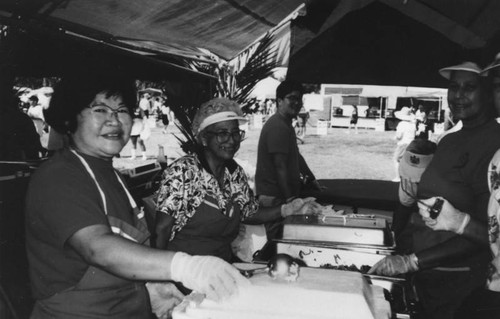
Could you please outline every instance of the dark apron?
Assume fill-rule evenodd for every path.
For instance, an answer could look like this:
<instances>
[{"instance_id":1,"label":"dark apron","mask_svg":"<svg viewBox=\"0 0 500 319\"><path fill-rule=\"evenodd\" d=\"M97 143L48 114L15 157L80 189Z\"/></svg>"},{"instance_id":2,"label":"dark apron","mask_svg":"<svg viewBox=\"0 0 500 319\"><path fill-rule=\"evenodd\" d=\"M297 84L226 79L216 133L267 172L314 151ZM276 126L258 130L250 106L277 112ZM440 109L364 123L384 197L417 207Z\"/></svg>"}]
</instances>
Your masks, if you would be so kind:
<instances>
[{"instance_id":1,"label":"dark apron","mask_svg":"<svg viewBox=\"0 0 500 319\"><path fill-rule=\"evenodd\" d=\"M73 287L45 299L36 301L31 318L136 318L152 319L149 297L147 290L143 282L133 282L114 275L90 265L81 280ZM127 194L136 218L135 228L130 227L126 230L128 235L135 241L142 244L148 241L149 235L145 221L123 182L119 180ZM73 152L80 159L100 190L99 186L91 169L82 157ZM116 224L116 218L108 216L109 225ZM103 203L107 203L102 192Z\"/></svg>"},{"instance_id":2,"label":"dark apron","mask_svg":"<svg viewBox=\"0 0 500 319\"><path fill-rule=\"evenodd\" d=\"M189 221L168 245L168 250L185 252L192 255L207 255L216 256L230 262L233 256L231 248L231 243L237 236L239 232L240 218L241 212L239 206L231 200L229 200L226 209L226 214L223 214L217 206L216 199L207 195L204 200L197 209L196 212Z\"/></svg>"},{"instance_id":3,"label":"dark apron","mask_svg":"<svg viewBox=\"0 0 500 319\"><path fill-rule=\"evenodd\" d=\"M117 277L100 269L90 266L80 281L77 285L67 290L56 294L46 299L37 301L30 318L140 318L151 319L151 309L148 294L144 284L131 282Z\"/></svg>"}]
</instances>

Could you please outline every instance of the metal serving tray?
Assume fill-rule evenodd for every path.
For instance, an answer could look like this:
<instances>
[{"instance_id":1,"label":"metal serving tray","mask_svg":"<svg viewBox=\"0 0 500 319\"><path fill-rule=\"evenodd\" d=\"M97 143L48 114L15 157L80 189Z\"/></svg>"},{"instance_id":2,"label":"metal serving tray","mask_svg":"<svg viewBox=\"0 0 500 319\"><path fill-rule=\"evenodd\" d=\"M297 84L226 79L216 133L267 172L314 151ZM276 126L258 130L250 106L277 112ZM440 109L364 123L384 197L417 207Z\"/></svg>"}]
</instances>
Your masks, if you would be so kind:
<instances>
[{"instance_id":1,"label":"metal serving tray","mask_svg":"<svg viewBox=\"0 0 500 319\"><path fill-rule=\"evenodd\" d=\"M353 265L360 269L367 266L371 267L377 262L385 257L394 253L394 249L377 246L361 245L348 245L340 243L290 240L276 240L276 252L287 254L304 262L304 264L310 267L340 266L344 266L348 267Z\"/></svg>"},{"instance_id":2,"label":"metal serving tray","mask_svg":"<svg viewBox=\"0 0 500 319\"><path fill-rule=\"evenodd\" d=\"M354 217L357 215L341 216L290 216L285 219L283 231L283 239L288 240L300 240L341 243L372 245L391 247L394 246L394 240L386 219L373 217Z\"/></svg>"},{"instance_id":3,"label":"metal serving tray","mask_svg":"<svg viewBox=\"0 0 500 319\"><path fill-rule=\"evenodd\" d=\"M372 261L379 260L388 255L395 253L394 248L373 245L355 244L310 241L288 240L274 240L269 242L259 251L255 253L253 262L260 266L264 265L277 253L286 253L294 257L301 266L316 267L322 267L349 266L353 265L361 270L365 266L371 266ZM373 275L369 275L365 273L363 275L368 279L371 284L379 286L386 290L386 298L390 303L393 314L393 318L404 318L411 319L416 318L419 309L417 301L409 281L402 277L392 277Z\"/></svg>"}]
</instances>

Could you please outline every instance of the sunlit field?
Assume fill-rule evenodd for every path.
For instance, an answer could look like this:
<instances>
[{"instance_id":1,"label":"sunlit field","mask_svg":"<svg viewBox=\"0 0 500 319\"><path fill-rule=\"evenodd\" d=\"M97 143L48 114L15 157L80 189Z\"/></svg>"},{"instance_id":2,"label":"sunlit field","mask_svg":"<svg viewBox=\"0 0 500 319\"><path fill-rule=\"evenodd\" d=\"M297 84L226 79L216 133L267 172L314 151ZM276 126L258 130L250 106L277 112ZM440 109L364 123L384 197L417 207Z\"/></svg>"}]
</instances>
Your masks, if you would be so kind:
<instances>
[{"instance_id":1,"label":"sunlit field","mask_svg":"<svg viewBox=\"0 0 500 319\"><path fill-rule=\"evenodd\" d=\"M308 127L306 136L303 144L299 144L299 148L310 167L318 179L335 179L342 178L392 180L395 176L395 170L392 161L392 153L395 147L394 131L382 132L360 128L357 135L353 131L348 134L348 130L343 128L329 128L326 136L316 135L316 128ZM184 155L174 135L180 136L178 129L173 125L169 126L166 134L162 133L162 122L157 122L156 127L152 129L151 137L146 141L148 162L154 160L158 153L158 145L163 145L167 156L170 161ZM257 155L257 147L260 129L250 128L236 157L252 175L251 169L255 169ZM142 165L146 162L140 159L130 160L131 143L129 142L122 152L122 158L115 161L118 167L129 167Z\"/></svg>"}]
</instances>

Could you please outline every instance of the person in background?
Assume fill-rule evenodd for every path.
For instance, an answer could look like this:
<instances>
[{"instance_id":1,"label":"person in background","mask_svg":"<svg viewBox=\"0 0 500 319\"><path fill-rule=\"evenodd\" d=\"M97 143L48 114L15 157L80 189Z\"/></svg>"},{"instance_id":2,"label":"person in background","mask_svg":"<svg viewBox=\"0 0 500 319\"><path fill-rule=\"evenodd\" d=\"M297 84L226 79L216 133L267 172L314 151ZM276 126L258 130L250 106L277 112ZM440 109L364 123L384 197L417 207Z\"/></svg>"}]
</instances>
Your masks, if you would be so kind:
<instances>
[{"instance_id":1,"label":"person in background","mask_svg":"<svg viewBox=\"0 0 500 319\"><path fill-rule=\"evenodd\" d=\"M139 107L142 111L145 117L148 118L151 107L150 96L148 93L144 93L141 97L141 98L139 102Z\"/></svg>"},{"instance_id":2,"label":"person in background","mask_svg":"<svg viewBox=\"0 0 500 319\"><path fill-rule=\"evenodd\" d=\"M140 107L136 107L133 113L133 123L130 135L130 137L132 144L131 155L130 159L135 161L137 152L137 146L138 144L141 150L142 160L147 160L145 141L149 136L148 133L150 130L147 123L147 117L142 108Z\"/></svg>"},{"instance_id":3,"label":"person in background","mask_svg":"<svg viewBox=\"0 0 500 319\"><path fill-rule=\"evenodd\" d=\"M31 179L26 198L26 243L33 296L36 300L31 318L151 318L152 307L158 317L167 316L172 306L179 302L182 296L168 280L178 281L190 288L205 294L211 299L225 298L237 292L239 286L249 283L235 268L218 258L210 256L191 256L185 253L150 249L148 241L149 235L143 214L136 205L122 178L113 167L112 158L121 151L128 141L132 124L132 113L136 103L135 80L112 70L101 70L102 73L79 71L63 77L56 89L46 116L48 123L61 134L68 135L70 146L56 153L39 167Z\"/></svg>"},{"instance_id":4,"label":"person in background","mask_svg":"<svg viewBox=\"0 0 500 319\"><path fill-rule=\"evenodd\" d=\"M314 214L320 206L311 199L296 199L287 204L278 204L271 207L261 207L249 185L247 176L242 168L234 159L244 137L244 131L240 130L239 125L247 122L236 102L223 98L215 98L201 105L193 119L192 130L197 142L196 151L175 161L165 170L160 187L155 197L157 215L156 220L157 247L191 254L216 256L228 261L234 261L231 243L238 235L240 223L261 224L295 214Z\"/></svg>"},{"instance_id":5,"label":"person in background","mask_svg":"<svg viewBox=\"0 0 500 319\"><path fill-rule=\"evenodd\" d=\"M473 218L469 212L457 209L445 199L441 198L444 202L440 215L435 219L430 218L426 205L432 205L439 197L434 197L424 200L419 205L419 212L428 227L435 231L450 231L483 245L489 243L491 252L493 257L489 266L488 278L485 286L478 288L467 297L455 315L457 319L475 318L490 319L498 318L500 313L500 228L499 224L500 214L500 150L497 150L488 166L487 175L488 186L490 193L487 212L488 216L487 222ZM488 77L488 81L491 85L493 100L497 117L500 113L500 53L491 64L483 70L481 74Z\"/></svg>"},{"instance_id":6,"label":"person in background","mask_svg":"<svg viewBox=\"0 0 500 319\"><path fill-rule=\"evenodd\" d=\"M415 112L416 130L415 137L418 138L428 139L429 135L429 129L430 129L428 121L428 117L427 112L423 104L419 104L418 107L417 111Z\"/></svg>"},{"instance_id":7,"label":"person in background","mask_svg":"<svg viewBox=\"0 0 500 319\"><path fill-rule=\"evenodd\" d=\"M358 125L357 127L359 117L357 105L352 105L353 108L351 114L349 128L348 133L350 133L352 127L354 129L356 135L358 132Z\"/></svg>"},{"instance_id":8,"label":"person in background","mask_svg":"<svg viewBox=\"0 0 500 319\"><path fill-rule=\"evenodd\" d=\"M161 107L163 104L162 97L156 96L152 102L151 111L154 116L155 120L160 120L161 108Z\"/></svg>"},{"instance_id":9,"label":"person in background","mask_svg":"<svg viewBox=\"0 0 500 319\"><path fill-rule=\"evenodd\" d=\"M463 128L442 138L432 159L422 175L418 187L417 195L419 206L436 204L436 196L444 200L441 210L447 211L450 204L461 212L467 212L471 220L486 224L488 202L490 196L486 176L489 162L496 150L500 148L500 125L496 122L488 84L471 62L440 69L440 74L449 80L448 93L448 102L454 118L463 122ZM470 292L485 285L490 257L487 245L467 238L448 230L434 231L428 227L429 221L414 211L410 220L413 237L413 254L386 257L371 268L370 273L390 276L414 272L414 285L424 311L423 318L452 318Z\"/></svg>"},{"instance_id":10,"label":"person in background","mask_svg":"<svg viewBox=\"0 0 500 319\"><path fill-rule=\"evenodd\" d=\"M0 160L7 161L17 161L36 160L40 158L40 152L42 152L42 148L39 134L38 134L31 118L20 109L14 95L5 94L0 101L3 105L0 109ZM4 92L9 92L10 87L3 87Z\"/></svg>"},{"instance_id":11,"label":"person in background","mask_svg":"<svg viewBox=\"0 0 500 319\"><path fill-rule=\"evenodd\" d=\"M291 202L300 195L302 190L306 188L317 190L321 190L322 188L299 151L295 131L292 125L292 121L298 114L302 106L303 88L301 84L291 81L284 81L277 88L276 92L277 112L267 120L263 127L259 138L256 173L256 189L261 207L272 207ZM266 224L266 228L268 240L281 237L282 227L282 221L277 221Z\"/></svg>"},{"instance_id":12,"label":"person in background","mask_svg":"<svg viewBox=\"0 0 500 319\"><path fill-rule=\"evenodd\" d=\"M166 104L166 101L164 101L164 102L161 106L161 110L160 108L162 122L164 126L162 130L162 133L165 134L167 133L167 129L169 124L171 120L171 111L170 107Z\"/></svg>"},{"instance_id":13,"label":"person in background","mask_svg":"<svg viewBox=\"0 0 500 319\"><path fill-rule=\"evenodd\" d=\"M304 144L304 140L306 133L306 129L307 121L309 118L309 113L304 106L302 106L296 119L297 120L296 124L297 128L296 132L297 138L302 144Z\"/></svg>"},{"instance_id":14,"label":"person in background","mask_svg":"<svg viewBox=\"0 0 500 319\"><path fill-rule=\"evenodd\" d=\"M400 120L396 128L396 133L395 138L397 142L396 148L394 152L393 158L395 166L396 174L396 178L392 181L399 181L399 164L402 158L404 152L407 146L414 140L416 131L415 122L415 117L410 108L404 105L399 111L394 112L394 116Z\"/></svg>"},{"instance_id":15,"label":"person in background","mask_svg":"<svg viewBox=\"0 0 500 319\"><path fill-rule=\"evenodd\" d=\"M273 102L272 99L267 99L266 102L266 115L272 115L271 110L272 112L272 106Z\"/></svg>"},{"instance_id":16,"label":"person in background","mask_svg":"<svg viewBox=\"0 0 500 319\"><path fill-rule=\"evenodd\" d=\"M266 111L267 99L264 101L260 101L259 104L257 112L257 114L262 114L262 115L266 114Z\"/></svg>"},{"instance_id":17,"label":"person in background","mask_svg":"<svg viewBox=\"0 0 500 319\"><path fill-rule=\"evenodd\" d=\"M414 111L415 117L415 119L417 123L420 122L425 122L425 121L427 117L427 113L423 104L419 103L417 108L415 112Z\"/></svg>"},{"instance_id":18,"label":"person in background","mask_svg":"<svg viewBox=\"0 0 500 319\"><path fill-rule=\"evenodd\" d=\"M29 97L28 101L29 105L27 113L31 118L36 119L44 120L43 108L41 104L39 104L39 100L37 96L33 95Z\"/></svg>"},{"instance_id":19,"label":"person in background","mask_svg":"<svg viewBox=\"0 0 500 319\"><path fill-rule=\"evenodd\" d=\"M269 110L269 115L271 115L275 114L276 110L276 102L273 100L271 100L271 104Z\"/></svg>"},{"instance_id":20,"label":"person in background","mask_svg":"<svg viewBox=\"0 0 500 319\"><path fill-rule=\"evenodd\" d=\"M43 110L43 108L41 104L39 104L39 100L37 96L33 95L29 97L28 101L29 105L28 109L27 114L32 120L38 134L39 134L40 138L43 136L46 125Z\"/></svg>"}]
</instances>

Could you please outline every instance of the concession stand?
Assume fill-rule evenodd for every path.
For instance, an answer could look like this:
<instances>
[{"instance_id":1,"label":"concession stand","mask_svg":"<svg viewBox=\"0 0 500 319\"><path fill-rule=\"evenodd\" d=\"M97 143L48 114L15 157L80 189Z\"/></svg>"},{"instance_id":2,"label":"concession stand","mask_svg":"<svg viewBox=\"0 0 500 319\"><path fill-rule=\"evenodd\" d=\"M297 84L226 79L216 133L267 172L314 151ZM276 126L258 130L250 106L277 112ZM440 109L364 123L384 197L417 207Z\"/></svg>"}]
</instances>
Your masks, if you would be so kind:
<instances>
[{"instance_id":1,"label":"concession stand","mask_svg":"<svg viewBox=\"0 0 500 319\"><path fill-rule=\"evenodd\" d=\"M326 189L322 191L309 191L300 195L306 197L313 196L325 207L324 211L318 216L289 216L284 220L283 239L277 239L267 243L261 250L256 252L254 262L264 262L276 254L287 254L294 257L304 266L340 270L361 273L371 284L384 288L386 299L390 302L393 315L397 318L417 318L419 304L408 277L398 276L392 277L372 275L367 274L368 270L377 262L386 256L394 254L396 250L394 236L390 228L392 220L392 215L398 204L397 183L389 181L369 180L347 180L318 180Z\"/></svg>"},{"instance_id":2,"label":"concession stand","mask_svg":"<svg viewBox=\"0 0 500 319\"><path fill-rule=\"evenodd\" d=\"M237 76L266 35L272 36L274 53L270 57L277 67L288 67L287 79L310 84L334 83L339 84L443 87L444 81L435 70L466 58L485 65L500 49L500 2L493 0L469 1L450 4L448 0L345 0L333 1L311 0L252 0L168 1L146 0L29 1L3 0L0 5L0 98L9 94L16 77L59 77L76 68L101 68L110 67L127 70L139 80L162 82L177 119L189 120L197 105L211 97L222 87L237 85ZM342 180L319 176L327 191L303 193L315 197L326 208L319 217L289 217L284 221L284 237L266 243L244 267L261 267L279 254L291 255L304 269L303 274L332 285L335 279L354 279L364 287L380 287L383 311L372 312L374 318L418 318L418 302L407 277L385 277L366 274L367 269L385 256L394 254L396 245L390 227L394 210L398 204L396 182L370 180ZM33 302L30 293L24 242L23 198L31 175L44 160L0 159L0 318L12 319L28 318ZM121 169L134 196L140 199L152 194L158 187L157 179L164 168L160 163L149 163L138 167ZM385 95L366 94L384 104ZM231 80L221 77L228 71L233 72ZM256 287L263 277L254 276ZM228 60L228 68L217 68ZM188 318L181 313L177 318Z\"/></svg>"}]
</instances>

